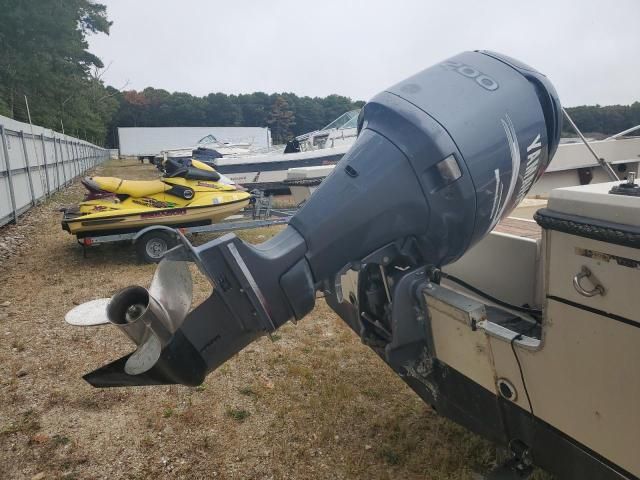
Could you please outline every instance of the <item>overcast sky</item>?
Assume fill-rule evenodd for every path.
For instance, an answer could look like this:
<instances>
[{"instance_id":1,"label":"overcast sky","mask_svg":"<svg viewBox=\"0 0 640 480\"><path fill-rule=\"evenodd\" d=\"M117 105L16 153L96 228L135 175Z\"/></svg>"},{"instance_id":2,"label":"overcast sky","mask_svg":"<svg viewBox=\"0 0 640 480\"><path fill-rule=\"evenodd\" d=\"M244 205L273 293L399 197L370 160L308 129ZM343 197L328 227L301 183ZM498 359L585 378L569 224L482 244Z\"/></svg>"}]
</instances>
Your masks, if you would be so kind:
<instances>
[{"instance_id":1,"label":"overcast sky","mask_svg":"<svg viewBox=\"0 0 640 480\"><path fill-rule=\"evenodd\" d=\"M191 93L200 96L212 92L239 93L288 91L300 95L321 96L336 93L364 100L411 74L464 50L487 49L507 54L533 66L549 77L558 91L564 105L632 103L640 100L640 0L437 0L363 0L359 1L253 0L97 0L107 5L109 18L114 22L109 36L95 35L90 38L91 51L111 65L103 78L118 89L129 81L127 88L141 90L147 86Z\"/></svg>"}]
</instances>

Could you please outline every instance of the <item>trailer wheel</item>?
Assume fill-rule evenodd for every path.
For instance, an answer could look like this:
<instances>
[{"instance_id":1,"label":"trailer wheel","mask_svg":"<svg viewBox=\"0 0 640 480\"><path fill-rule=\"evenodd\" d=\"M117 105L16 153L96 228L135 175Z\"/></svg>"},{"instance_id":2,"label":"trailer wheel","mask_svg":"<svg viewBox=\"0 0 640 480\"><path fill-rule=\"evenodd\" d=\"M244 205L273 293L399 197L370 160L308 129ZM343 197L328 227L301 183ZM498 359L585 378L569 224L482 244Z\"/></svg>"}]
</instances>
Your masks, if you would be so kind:
<instances>
[{"instance_id":1,"label":"trailer wheel","mask_svg":"<svg viewBox=\"0 0 640 480\"><path fill-rule=\"evenodd\" d=\"M177 242L174 236L167 232L163 231L150 231L138 239L135 244L137 253L140 259L147 263L158 263L167 251L175 246Z\"/></svg>"}]
</instances>

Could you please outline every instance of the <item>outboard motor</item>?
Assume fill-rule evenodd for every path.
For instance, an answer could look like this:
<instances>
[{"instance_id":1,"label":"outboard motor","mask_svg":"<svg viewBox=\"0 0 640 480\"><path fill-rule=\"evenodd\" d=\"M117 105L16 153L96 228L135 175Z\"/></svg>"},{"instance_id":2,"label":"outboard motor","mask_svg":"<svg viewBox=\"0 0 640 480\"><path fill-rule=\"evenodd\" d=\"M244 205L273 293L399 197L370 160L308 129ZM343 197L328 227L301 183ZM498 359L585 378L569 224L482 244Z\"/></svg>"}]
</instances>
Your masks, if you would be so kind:
<instances>
[{"instance_id":1,"label":"outboard motor","mask_svg":"<svg viewBox=\"0 0 640 480\"><path fill-rule=\"evenodd\" d=\"M84 377L94 386L141 385L171 383L200 384L206 375L261 335L272 333L290 319L301 319L314 308L316 290L340 290L339 275L349 269L359 270L363 277L356 300L363 313L363 335L368 324L377 325L377 341L390 347L411 344L411 338L400 338L403 327L402 303L390 300L411 297L411 279L429 274L429 267L440 267L456 260L494 228L524 197L548 165L558 146L561 127L561 107L554 89L544 75L508 57L490 52L466 52L426 69L377 95L362 108L358 124L359 138L330 175L295 216L285 230L261 245L248 245L231 233L196 248L183 238L182 245L169 252L162 263L195 262L214 286L211 296L185 316L186 309L161 307L175 304L173 288L156 288L151 293L135 286L113 297L106 313L139 346L133 361L127 356ZM127 322L140 324L134 329L126 327ZM161 264L158 270L171 271Z\"/></svg>"}]
</instances>

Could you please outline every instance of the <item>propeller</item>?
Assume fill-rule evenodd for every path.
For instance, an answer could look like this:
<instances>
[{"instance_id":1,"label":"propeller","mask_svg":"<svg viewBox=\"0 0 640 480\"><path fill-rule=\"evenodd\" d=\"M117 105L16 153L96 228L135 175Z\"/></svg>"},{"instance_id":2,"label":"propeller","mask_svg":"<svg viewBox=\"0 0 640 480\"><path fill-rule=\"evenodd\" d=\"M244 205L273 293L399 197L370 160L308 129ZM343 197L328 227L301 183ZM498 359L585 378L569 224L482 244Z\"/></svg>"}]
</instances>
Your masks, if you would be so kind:
<instances>
[{"instance_id":1,"label":"propeller","mask_svg":"<svg viewBox=\"0 0 640 480\"><path fill-rule=\"evenodd\" d=\"M184 253L183 246L179 246L166 254L158 266L148 290L139 286L129 287L117 293L111 298L103 298L89 301L74 308L65 315L65 322L75 326L96 326L110 323L116 326L136 344L137 348L127 359L123 371L129 375L140 375L150 370L156 363L160 357L163 349L181 326L191 307L193 290L192 279Z\"/></svg>"}]
</instances>

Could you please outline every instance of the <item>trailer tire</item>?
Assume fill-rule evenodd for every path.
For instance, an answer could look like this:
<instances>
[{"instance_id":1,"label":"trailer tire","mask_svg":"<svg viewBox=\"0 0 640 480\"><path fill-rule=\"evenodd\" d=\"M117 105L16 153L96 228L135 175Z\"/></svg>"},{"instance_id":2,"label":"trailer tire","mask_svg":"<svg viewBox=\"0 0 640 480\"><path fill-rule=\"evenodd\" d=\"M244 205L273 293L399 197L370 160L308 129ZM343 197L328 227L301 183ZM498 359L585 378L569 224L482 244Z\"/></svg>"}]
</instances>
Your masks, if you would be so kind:
<instances>
[{"instance_id":1,"label":"trailer tire","mask_svg":"<svg viewBox=\"0 0 640 480\"><path fill-rule=\"evenodd\" d=\"M156 263L160 262L167 251L174 247L177 243L175 236L165 231L150 231L139 238L135 243L137 253L140 259L146 263Z\"/></svg>"}]
</instances>

